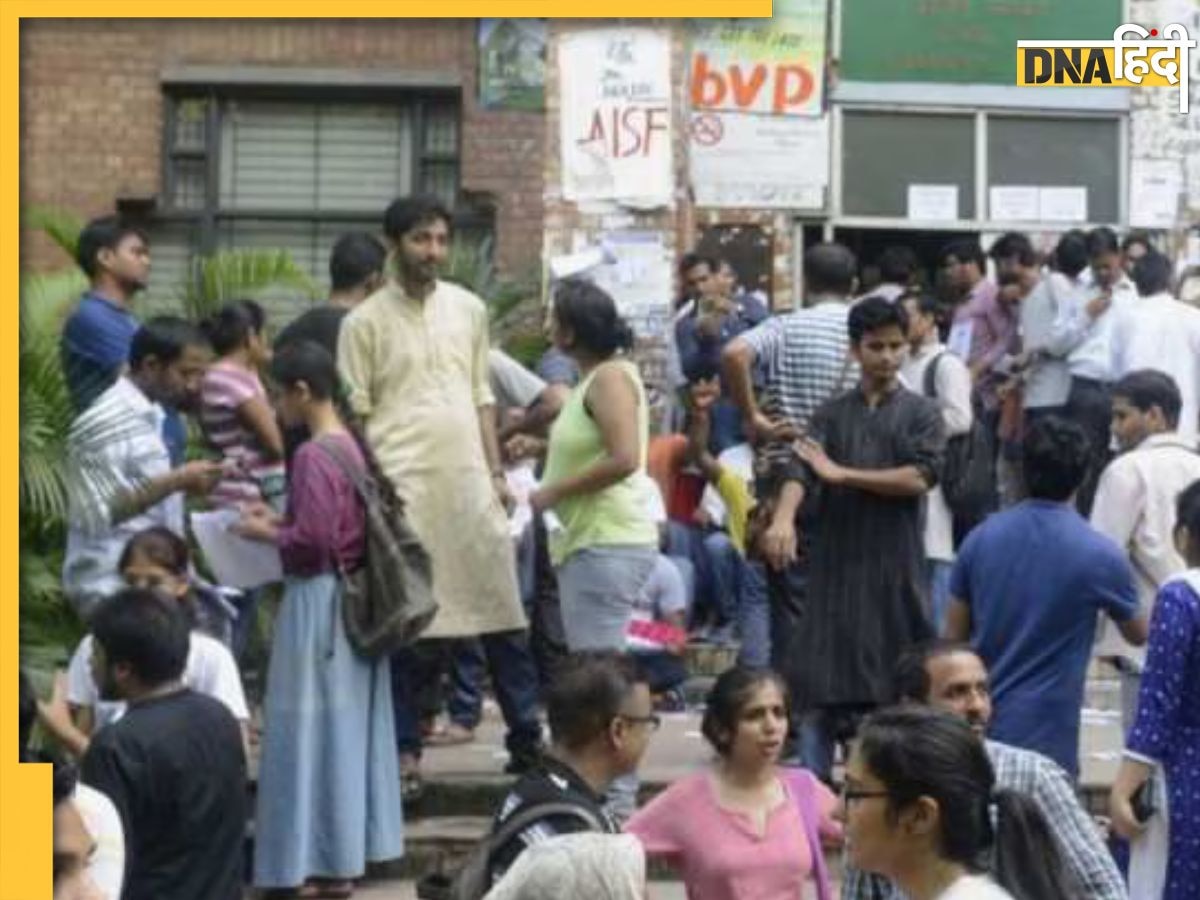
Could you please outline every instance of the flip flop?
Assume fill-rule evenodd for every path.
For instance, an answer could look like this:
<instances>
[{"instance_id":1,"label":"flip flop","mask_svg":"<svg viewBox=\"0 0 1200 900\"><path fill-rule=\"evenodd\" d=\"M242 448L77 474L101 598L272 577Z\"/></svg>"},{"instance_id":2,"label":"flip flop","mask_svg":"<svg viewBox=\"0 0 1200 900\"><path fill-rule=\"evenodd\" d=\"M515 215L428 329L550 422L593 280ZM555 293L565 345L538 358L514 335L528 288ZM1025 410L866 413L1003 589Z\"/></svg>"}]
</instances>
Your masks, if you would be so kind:
<instances>
[{"instance_id":1,"label":"flip flop","mask_svg":"<svg viewBox=\"0 0 1200 900\"><path fill-rule=\"evenodd\" d=\"M456 746L471 743L475 740L475 730L453 723L436 726L424 739L425 746L438 747Z\"/></svg>"}]
</instances>

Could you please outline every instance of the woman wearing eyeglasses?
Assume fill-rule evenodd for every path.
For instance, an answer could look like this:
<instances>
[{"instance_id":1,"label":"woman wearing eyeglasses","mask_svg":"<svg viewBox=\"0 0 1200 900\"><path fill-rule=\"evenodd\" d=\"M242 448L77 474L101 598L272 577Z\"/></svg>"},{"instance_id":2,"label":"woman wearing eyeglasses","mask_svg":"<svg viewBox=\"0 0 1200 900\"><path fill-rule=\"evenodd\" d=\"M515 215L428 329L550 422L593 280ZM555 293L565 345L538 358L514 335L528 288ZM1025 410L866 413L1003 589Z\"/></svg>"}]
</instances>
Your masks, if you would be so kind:
<instances>
[{"instance_id":1,"label":"woman wearing eyeglasses","mask_svg":"<svg viewBox=\"0 0 1200 900\"><path fill-rule=\"evenodd\" d=\"M769 670L736 668L721 675L709 695L701 730L718 755L712 766L676 782L631 819L625 829L640 838L648 855L663 857L680 872L690 900L790 900L813 897L826 900L834 898L825 867L822 840L839 841L841 828L833 819L836 797L807 770L779 768L778 762L787 730L787 691L780 677Z\"/></svg>"},{"instance_id":2,"label":"woman wearing eyeglasses","mask_svg":"<svg viewBox=\"0 0 1200 900\"><path fill-rule=\"evenodd\" d=\"M886 876L912 900L1068 900L1081 897L1065 870L1052 833L1037 807L1023 794L995 789L994 773L982 743L961 718L927 708L913 706L880 711L865 719L847 766L840 818L844 821L846 853L854 867ZM991 875L977 868L990 852Z\"/></svg>"}]
</instances>

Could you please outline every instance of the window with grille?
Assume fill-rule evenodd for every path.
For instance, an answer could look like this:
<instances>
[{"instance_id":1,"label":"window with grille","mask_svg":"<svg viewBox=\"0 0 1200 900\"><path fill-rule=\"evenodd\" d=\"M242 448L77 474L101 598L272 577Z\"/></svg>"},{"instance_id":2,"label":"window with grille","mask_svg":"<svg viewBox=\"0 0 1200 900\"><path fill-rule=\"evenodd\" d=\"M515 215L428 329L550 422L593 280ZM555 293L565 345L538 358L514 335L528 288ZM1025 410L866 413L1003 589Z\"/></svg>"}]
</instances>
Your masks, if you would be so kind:
<instances>
[{"instance_id":1,"label":"window with grille","mask_svg":"<svg viewBox=\"0 0 1200 900\"><path fill-rule=\"evenodd\" d=\"M319 285L326 286L329 251L339 235L350 230L379 231L383 211L393 198L418 191L437 195L453 210L459 206L460 111L457 96L451 92L348 101L344 99L298 100L264 96L232 97L208 92L168 96L165 130L163 193L153 233L151 295L168 296L185 280L192 257L222 249L284 248Z\"/></svg>"}]
</instances>

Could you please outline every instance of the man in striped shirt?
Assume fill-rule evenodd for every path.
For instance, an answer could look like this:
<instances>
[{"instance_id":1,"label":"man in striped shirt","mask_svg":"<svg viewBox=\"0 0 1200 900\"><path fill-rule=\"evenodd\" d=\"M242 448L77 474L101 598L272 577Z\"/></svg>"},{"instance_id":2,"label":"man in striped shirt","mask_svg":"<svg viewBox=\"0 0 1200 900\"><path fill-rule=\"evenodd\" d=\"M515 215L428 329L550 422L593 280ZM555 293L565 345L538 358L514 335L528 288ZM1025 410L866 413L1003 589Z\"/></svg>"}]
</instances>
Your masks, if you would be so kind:
<instances>
[{"instance_id":1,"label":"man in striped shirt","mask_svg":"<svg viewBox=\"0 0 1200 900\"><path fill-rule=\"evenodd\" d=\"M757 495L759 503L770 509L782 483L781 472L793 460L792 439L806 431L817 407L856 384L858 368L849 355L848 302L855 285L856 259L845 246L826 242L810 248L804 256L804 308L772 318L728 342L722 354L724 380L743 415L747 435L756 446ZM792 632L797 627L802 611L806 574L797 545L797 527L791 516L778 516L764 536L762 550L767 557L771 618L772 667L782 671ZM766 383L761 403L754 393L752 372L759 361L765 363ZM807 523L801 533L807 542L811 537L813 523Z\"/></svg>"},{"instance_id":2,"label":"man in striped shirt","mask_svg":"<svg viewBox=\"0 0 1200 900\"><path fill-rule=\"evenodd\" d=\"M985 739L985 747L996 775L996 790L1008 790L1027 795L1040 809L1058 842L1063 859L1079 888L1079 895L1094 900L1124 900L1129 895L1097 827L1082 807L1067 773L1049 758L1035 752ZM983 739L992 716L987 670L983 662L967 644L937 639L913 648L899 660L896 671L898 699L902 702L928 705L961 715ZM842 881L842 900L900 900L904 895L889 880L847 866ZM888 802L869 799L853 802Z\"/></svg>"},{"instance_id":3,"label":"man in striped shirt","mask_svg":"<svg viewBox=\"0 0 1200 900\"><path fill-rule=\"evenodd\" d=\"M179 408L196 395L210 356L207 340L195 326L177 317L164 316L150 320L136 331L131 343L128 372L101 394L73 424L68 439L67 486L70 522L63 576L65 594L84 619L99 601L123 586L117 568L122 549L134 534L158 524L184 535L184 493L205 494L214 486L223 468L212 461L194 461L174 468L161 431L167 408Z\"/></svg>"}]
</instances>

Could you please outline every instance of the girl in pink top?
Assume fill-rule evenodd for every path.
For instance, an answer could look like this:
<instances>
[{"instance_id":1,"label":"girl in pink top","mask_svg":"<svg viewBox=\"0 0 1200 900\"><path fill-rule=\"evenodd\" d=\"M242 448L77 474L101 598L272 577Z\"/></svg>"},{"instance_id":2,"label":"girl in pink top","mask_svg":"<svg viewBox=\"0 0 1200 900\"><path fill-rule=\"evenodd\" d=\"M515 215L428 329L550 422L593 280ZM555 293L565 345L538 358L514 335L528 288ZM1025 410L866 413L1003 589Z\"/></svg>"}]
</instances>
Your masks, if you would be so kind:
<instances>
[{"instance_id":1,"label":"girl in pink top","mask_svg":"<svg viewBox=\"0 0 1200 900\"><path fill-rule=\"evenodd\" d=\"M665 857L680 871L690 900L798 900L809 897L831 900L834 896L826 873L820 839L840 840L841 828L832 818L837 802L835 796L807 770L779 768L778 761L787 729L787 693L781 678L768 670L734 668L719 677L708 698L701 730L718 755L712 767L678 781L632 818L625 828L641 840L648 855Z\"/></svg>"},{"instance_id":2,"label":"girl in pink top","mask_svg":"<svg viewBox=\"0 0 1200 900\"><path fill-rule=\"evenodd\" d=\"M227 465L226 474L209 494L209 501L215 508L235 508L264 501L277 507L281 504L284 488L283 438L276 417L259 376L259 369L271 361L271 349L264 336L265 314L261 306L253 301L239 300L227 304L203 325L218 358L207 370L201 388L201 404L198 418L208 443L221 454Z\"/></svg>"}]
</instances>

